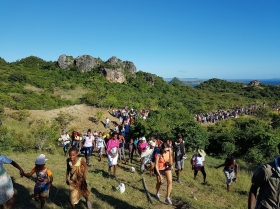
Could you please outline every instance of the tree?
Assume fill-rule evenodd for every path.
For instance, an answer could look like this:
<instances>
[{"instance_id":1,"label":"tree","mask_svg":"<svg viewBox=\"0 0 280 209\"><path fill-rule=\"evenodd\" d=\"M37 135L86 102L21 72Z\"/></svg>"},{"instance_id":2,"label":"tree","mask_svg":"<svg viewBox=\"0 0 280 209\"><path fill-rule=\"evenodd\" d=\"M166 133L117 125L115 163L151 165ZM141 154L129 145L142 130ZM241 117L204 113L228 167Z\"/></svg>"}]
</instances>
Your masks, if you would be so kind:
<instances>
[{"instance_id":1,"label":"tree","mask_svg":"<svg viewBox=\"0 0 280 209\"><path fill-rule=\"evenodd\" d=\"M274 129L278 129L280 126L280 115L278 114L279 115L273 114L271 118L271 125L273 128Z\"/></svg>"},{"instance_id":2,"label":"tree","mask_svg":"<svg viewBox=\"0 0 280 209\"><path fill-rule=\"evenodd\" d=\"M55 118L55 119L59 124L61 128L66 128L74 118L74 117L67 113L61 111L58 113L58 117Z\"/></svg>"},{"instance_id":3,"label":"tree","mask_svg":"<svg viewBox=\"0 0 280 209\"><path fill-rule=\"evenodd\" d=\"M47 121L40 119L41 120L36 120L35 122L31 124L31 127L32 131L31 131L33 139L35 140L35 144L38 149L41 150L46 146L44 145L50 144L51 146L55 140L58 132L58 128L56 123Z\"/></svg>"}]
</instances>

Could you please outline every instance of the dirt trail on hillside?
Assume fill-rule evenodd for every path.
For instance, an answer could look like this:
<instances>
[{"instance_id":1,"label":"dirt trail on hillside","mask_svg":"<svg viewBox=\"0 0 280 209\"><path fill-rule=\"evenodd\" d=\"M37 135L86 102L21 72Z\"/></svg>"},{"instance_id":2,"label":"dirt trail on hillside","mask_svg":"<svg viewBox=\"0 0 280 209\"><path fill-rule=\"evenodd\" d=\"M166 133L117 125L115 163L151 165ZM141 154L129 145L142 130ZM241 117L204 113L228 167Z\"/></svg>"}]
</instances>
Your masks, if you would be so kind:
<instances>
[{"instance_id":1,"label":"dirt trail on hillside","mask_svg":"<svg viewBox=\"0 0 280 209\"><path fill-rule=\"evenodd\" d=\"M79 104L81 105L77 105L51 110L29 110L30 114L30 118L35 119L41 119L50 120L55 118L58 116L59 112L64 112L69 114L74 117L74 119L67 128L69 130L76 130L85 132L88 128L91 128L93 132L94 130L99 131L105 131L105 132L109 131L109 129L105 129L103 123L101 122L105 122L105 118L108 117L110 120L110 128L114 128L114 123L111 122L118 122L118 119L114 117L105 109L95 108L91 106L88 106L84 104ZM101 111L105 113L104 114L103 117L98 125L89 120L89 117L93 117L96 118L96 115L95 117L97 111Z\"/></svg>"}]
</instances>

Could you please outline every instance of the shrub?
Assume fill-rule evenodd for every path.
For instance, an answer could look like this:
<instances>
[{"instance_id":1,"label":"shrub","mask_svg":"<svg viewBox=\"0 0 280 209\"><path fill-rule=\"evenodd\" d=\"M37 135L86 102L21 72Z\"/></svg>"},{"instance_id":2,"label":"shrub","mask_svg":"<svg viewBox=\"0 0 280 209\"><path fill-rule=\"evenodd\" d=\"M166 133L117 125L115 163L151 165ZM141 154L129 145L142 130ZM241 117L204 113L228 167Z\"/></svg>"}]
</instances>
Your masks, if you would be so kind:
<instances>
[{"instance_id":1,"label":"shrub","mask_svg":"<svg viewBox=\"0 0 280 209\"><path fill-rule=\"evenodd\" d=\"M20 72L16 72L18 73L14 73L9 76L8 79L10 82L25 82L27 78L25 74Z\"/></svg>"},{"instance_id":2,"label":"shrub","mask_svg":"<svg viewBox=\"0 0 280 209\"><path fill-rule=\"evenodd\" d=\"M13 147L14 143L14 134L15 134L14 130L10 130L6 127L5 126L1 126L0 129L0 145L2 150L9 150Z\"/></svg>"},{"instance_id":3,"label":"shrub","mask_svg":"<svg viewBox=\"0 0 280 209\"><path fill-rule=\"evenodd\" d=\"M47 146L53 146L56 141L56 138L58 130L57 124L53 122L41 120L35 120L31 125L31 127L32 131L31 131L35 146L40 150Z\"/></svg>"},{"instance_id":4,"label":"shrub","mask_svg":"<svg viewBox=\"0 0 280 209\"><path fill-rule=\"evenodd\" d=\"M261 150L260 150L256 147L252 147L254 148L250 148L247 153L246 152L245 159L249 162L253 163L262 164L264 162L264 158L262 153Z\"/></svg>"},{"instance_id":5,"label":"shrub","mask_svg":"<svg viewBox=\"0 0 280 209\"><path fill-rule=\"evenodd\" d=\"M20 121L24 121L28 116L29 118L30 114L28 110L18 110L20 111L13 112L10 116L14 119Z\"/></svg>"},{"instance_id":6,"label":"shrub","mask_svg":"<svg viewBox=\"0 0 280 209\"><path fill-rule=\"evenodd\" d=\"M74 117L67 113L61 111L58 113L58 117L55 118L55 119L59 124L61 128L66 128L74 118Z\"/></svg>"}]
</instances>

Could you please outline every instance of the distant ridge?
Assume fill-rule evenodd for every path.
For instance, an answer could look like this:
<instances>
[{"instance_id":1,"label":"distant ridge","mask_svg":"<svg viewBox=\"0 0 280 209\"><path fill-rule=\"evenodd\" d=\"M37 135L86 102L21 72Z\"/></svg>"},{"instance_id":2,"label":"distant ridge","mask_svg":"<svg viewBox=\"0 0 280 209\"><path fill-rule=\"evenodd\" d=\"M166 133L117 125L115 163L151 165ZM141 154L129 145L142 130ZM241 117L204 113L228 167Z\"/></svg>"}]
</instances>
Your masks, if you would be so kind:
<instances>
[{"instance_id":1,"label":"distant ridge","mask_svg":"<svg viewBox=\"0 0 280 209\"><path fill-rule=\"evenodd\" d=\"M262 79L257 79L251 78L253 79L220 79L230 82L236 82L243 83L247 85L248 84L252 81L257 80L262 84L271 85L280 85L280 78ZM177 78L181 81L184 81L190 84L197 84L197 85L202 82L209 80L209 79L191 78ZM163 78L165 81L169 83L174 78Z\"/></svg>"}]
</instances>

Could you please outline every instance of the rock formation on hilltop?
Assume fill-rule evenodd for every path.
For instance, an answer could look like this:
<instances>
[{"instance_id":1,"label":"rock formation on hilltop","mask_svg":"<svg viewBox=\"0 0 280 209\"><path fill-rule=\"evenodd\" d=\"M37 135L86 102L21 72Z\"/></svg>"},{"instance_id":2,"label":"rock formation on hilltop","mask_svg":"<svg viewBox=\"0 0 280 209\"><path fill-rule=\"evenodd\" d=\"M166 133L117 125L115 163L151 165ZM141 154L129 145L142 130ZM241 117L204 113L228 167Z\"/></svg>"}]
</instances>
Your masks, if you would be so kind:
<instances>
[{"instance_id":1,"label":"rock formation on hilltop","mask_svg":"<svg viewBox=\"0 0 280 209\"><path fill-rule=\"evenodd\" d=\"M78 68L79 69L83 72L89 71L94 68L100 65L99 60L91 56L87 55L83 55L81 56L77 56L79 57L75 58L75 64Z\"/></svg>"},{"instance_id":2,"label":"rock formation on hilltop","mask_svg":"<svg viewBox=\"0 0 280 209\"><path fill-rule=\"evenodd\" d=\"M76 66L81 72L85 72L89 71L93 69L97 70L100 73L105 76L106 79L111 82L117 82L122 83L126 81L126 76L129 75L134 77L136 73L136 67L133 62L127 61L123 61L114 56L110 58L105 62L104 62L97 58L95 58L89 55L85 55L79 56L76 58L71 57L73 56L60 55L57 62L58 65L61 69L68 70L73 66Z\"/></svg>"},{"instance_id":3,"label":"rock formation on hilltop","mask_svg":"<svg viewBox=\"0 0 280 209\"><path fill-rule=\"evenodd\" d=\"M154 86L155 82L154 78L152 76L148 75L146 75L145 78L148 83L153 86Z\"/></svg>"},{"instance_id":4,"label":"rock formation on hilltop","mask_svg":"<svg viewBox=\"0 0 280 209\"><path fill-rule=\"evenodd\" d=\"M122 83L126 81L126 79L124 75L123 70L120 68L116 69L100 68L100 73L105 76L106 80L110 81L111 82L115 82Z\"/></svg>"},{"instance_id":5,"label":"rock formation on hilltop","mask_svg":"<svg viewBox=\"0 0 280 209\"><path fill-rule=\"evenodd\" d=\"M74 58L71 56L67 56L63 54L64 55L60 55L57 62L59 68L66 70L67 70L71 69L68 67L74 64Z\"/></svg>"},{"instance_id":6,"label":"rock formation on hilltop","mask_svg":"<svg viewBox=\"0 0 280 209\"><path fill-rule=\"evenodd\" d=\"M248 85L249 87L258 86L260 85L260 82L258 80L255 80L251 81Z\"/></svg>"},{"instance_id":7,"label":"rock formation on hilltop","mask_svg":"<svg viewBox=\"0 0 280 209\"><path fill-rule=\"evenodd\" d=\"M124 67L124 69L128 71L130 73L134 75L136 72L136 67L133 62L127 61L123 61Z\"/></svg>"}]
</instances>

